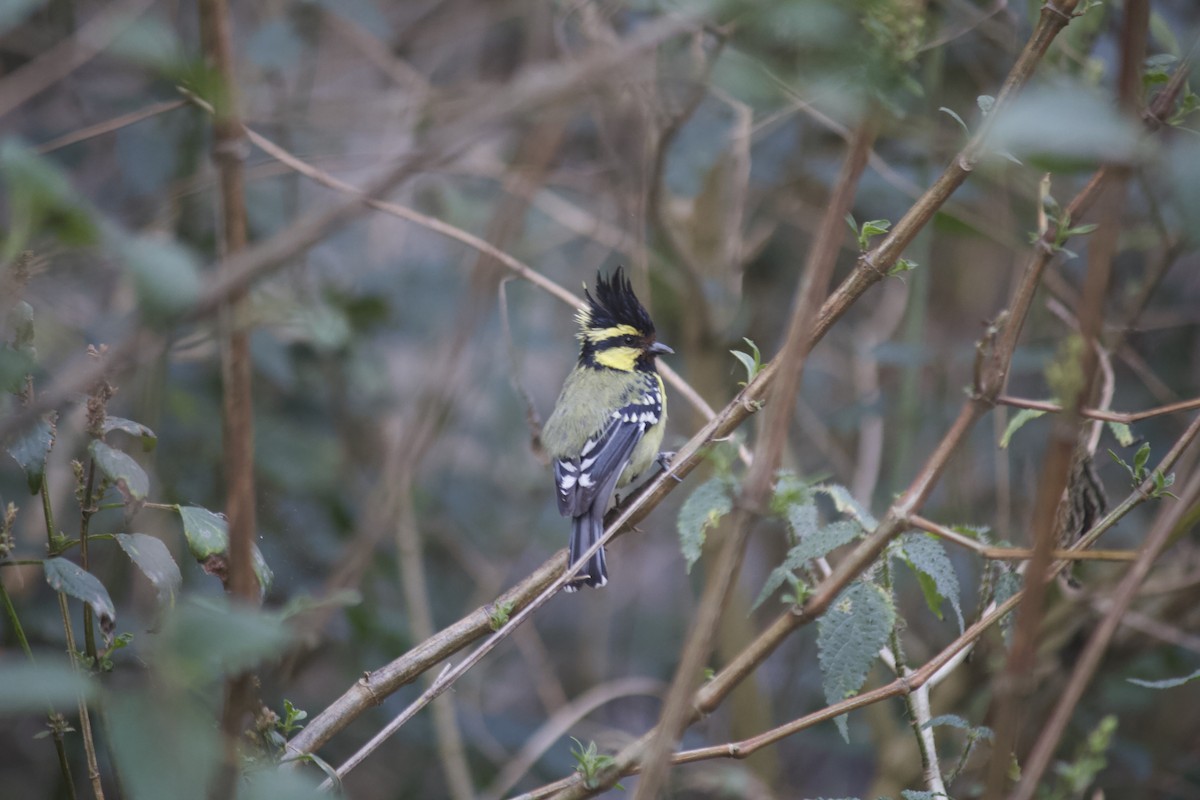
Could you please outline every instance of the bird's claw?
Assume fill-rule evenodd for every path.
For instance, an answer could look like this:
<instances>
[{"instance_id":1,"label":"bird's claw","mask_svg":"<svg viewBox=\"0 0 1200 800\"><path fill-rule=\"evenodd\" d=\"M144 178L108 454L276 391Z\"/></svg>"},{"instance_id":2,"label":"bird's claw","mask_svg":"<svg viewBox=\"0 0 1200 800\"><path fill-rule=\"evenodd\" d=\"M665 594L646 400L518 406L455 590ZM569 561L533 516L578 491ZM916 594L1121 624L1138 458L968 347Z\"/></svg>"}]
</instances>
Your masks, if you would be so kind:
<instances>
[{"instance_id":1,"label":"bird's claw","mask_svg":"<svg viewBox=\"0 0 1200 800\"><path fill-rule=\"evenodd\" d=\"M662 451L657 455L656 462L662 470L662 471L669 474L677 482L682 482L682 478L670 472L671 465L677 455L677 451Z\"/></svg>"}]
</instances>

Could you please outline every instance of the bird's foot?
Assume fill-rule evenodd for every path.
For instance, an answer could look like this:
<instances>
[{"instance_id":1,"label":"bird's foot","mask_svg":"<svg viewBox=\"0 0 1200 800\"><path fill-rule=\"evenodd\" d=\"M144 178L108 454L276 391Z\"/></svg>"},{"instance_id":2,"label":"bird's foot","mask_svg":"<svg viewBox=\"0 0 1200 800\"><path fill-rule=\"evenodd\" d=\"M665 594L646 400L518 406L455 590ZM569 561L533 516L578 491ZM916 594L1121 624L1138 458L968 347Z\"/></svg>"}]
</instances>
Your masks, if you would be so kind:
<instances>
[{"instance_id":1,"label":"bird's foot","mask_svg":"<svg viewBox=\"0 0 1200 800\"><path fill-rule=\"evenodd\" d=\"M677 482L682 482L682 478L676 475L671 473L671 466L677 454L677 451L662 451L657 455L656 462L663 472L670 474L673 479Z\"/></svg>"}]
</instances>

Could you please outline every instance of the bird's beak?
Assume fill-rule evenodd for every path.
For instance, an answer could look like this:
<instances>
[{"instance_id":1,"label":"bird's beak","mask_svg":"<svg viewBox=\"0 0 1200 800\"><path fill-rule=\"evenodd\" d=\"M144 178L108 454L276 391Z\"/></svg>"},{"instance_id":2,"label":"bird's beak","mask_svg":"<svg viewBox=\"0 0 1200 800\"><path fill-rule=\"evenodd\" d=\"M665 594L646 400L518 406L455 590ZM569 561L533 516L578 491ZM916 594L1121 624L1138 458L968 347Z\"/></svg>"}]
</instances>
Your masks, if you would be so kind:
<instances>
[{"instance_id":1,"label":"bird's beak","mask_svg":"<svg viewBox=\"0 0 1200 800\"><path fill-rule=\"evenodd\" d=\"M648 348L648 352L655 355L669 354L673 354L674 350L670 347L660 342L656 342Z\"/></svg>"}]
</instances>

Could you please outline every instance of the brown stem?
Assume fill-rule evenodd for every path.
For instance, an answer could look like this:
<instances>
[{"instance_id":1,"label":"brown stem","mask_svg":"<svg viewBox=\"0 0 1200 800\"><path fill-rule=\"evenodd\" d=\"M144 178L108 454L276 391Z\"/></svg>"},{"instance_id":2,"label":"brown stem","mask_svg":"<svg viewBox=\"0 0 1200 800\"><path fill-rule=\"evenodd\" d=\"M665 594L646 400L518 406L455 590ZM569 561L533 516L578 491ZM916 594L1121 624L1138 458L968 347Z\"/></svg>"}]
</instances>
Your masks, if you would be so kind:
<instances>
[{"instance_id":1,"label":"brown stem","mask_svg":"<svg viewBox=\"0 0 1200 800\"><path fill-rule=\"evenodd\" d=\"M654 736L641 756L644 767L634 800L654 800L665 781L671 752L693 714L690 701L700 680L726 600L737 574L752 523L769 496L773 478L780 462L807 355L814 341L809 322L827 290L844 234L844 217L849 212L877 130L877 120L870 110L855 132L799 284L785 343L776 361L782 365L780 379L775 382L753 462L743 485L738 512L733 515L732 531L726 534L717 563L712 565L697 614L674 677Z\"/></svg>"},{"instance_id":2,"label":"brown stem","mask_svg":"<svg viewBox=\"0 0 1200 800\"><path fill-rule=\"evenodd\" d=\"M1146 419L1200 408L1200 397L1188 400L1161 406L1137 412L1114 412L1101 409L1083 408L1078 411L1079 416L1090 419L1127 424L1132 424ZM1064 410L1062 405L1048 401L1041 401L1002 395L995 400L999 404L1018 408L1043 411L1049 413L1060 413Z\"/></svg>"},{"instance_id":3,"label":"brown stem","mask_svg":"<svg viewBox=\"0 0 1200 800\"><path fill-rule=\"evenodd\" d=\"M254 436L251 387L252 371L246 322L246 285L229 290L217 309L221 351L222 395L222 442L229 540L227 590L239 601L252 606L261 603L261 589L253 568L253 544L256 533L254 462ZM243 163L247 147L239 114L239 98L232 46L231 22L227 0L201 0L198 6L202 44L206 59L219 78L218 96L214 98L212 157L218 172L221 261L217 270L218 282L231 276L230 259L248 246ZM214 797L232 795L238 772L238 743L245 715L251 710L255 683L251 673L240 673L227 678L221 726L225 739L225 768L212 789Z\"/></svg>"},{"instance_id":4,"label":"brown stem","mask_svg":"<svg viewBox=\"0 0 1200 800\"><path fill-rule=\"evenodd\" d=\"M1107 612L1076 662L1068 682L1028 756L1023 762L1020 782L1010 796L1011 800L1031 800L1072 715L1122 620L1155 561L1164 551L1183 516L1200 497L1200 472L1196 472L1178 499L1162 514L1148 533L1137 558L1116 589Z\"/></svg>"},{"instance_id":5,"label":"brown stem","mask_svg":"<svg viewBox=\"0 0 1200 800\"><path fill-rule=\"evenodd\" d=\"M1024 591L1026 598L1018 618L1005 671L997 681L992 706L997 709L996 740L988 771L986 798L998 800L1004 793L1008 770L1026 700L1032 690L1032 676L1052 554L1056 541L1056 523L1079 435L1079 411L1089 399L1099 361L1093 343L1099 340L1104 314L1104 303L1120 231L1120 221L1129 169L1123 165L1111 165L1104 171L1113 173L1112 185L1100 197L1099 225L1089 245L1087 270L1078 318L1084 345L1078 371L1078 389L1063 401L1067 412L1056 418L1037 493L1033 525L1033 552L1025 573ZM1138 90L1150 10L1146 0L1131 0L1126 3L1120 88L1122 102L1128 110Z\"/></svg>"}]
</instances>

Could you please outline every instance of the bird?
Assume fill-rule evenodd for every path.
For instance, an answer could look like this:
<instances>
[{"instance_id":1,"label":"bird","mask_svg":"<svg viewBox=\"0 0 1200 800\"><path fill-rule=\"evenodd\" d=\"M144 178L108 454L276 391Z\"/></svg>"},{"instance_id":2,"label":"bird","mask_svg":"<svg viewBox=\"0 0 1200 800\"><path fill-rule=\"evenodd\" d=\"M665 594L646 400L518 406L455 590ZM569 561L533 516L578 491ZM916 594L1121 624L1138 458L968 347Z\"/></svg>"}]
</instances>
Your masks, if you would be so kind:
<instances>
[{"instance_id":1,"label":"bird","mask_svg":"<svg viewBox=\"0 0 1200 800\"><path fill-rule=\"evenodd\" d=\"M594 295L585 288L585 302L576 315L580 345L577 363L566 378L554 409L543 428L541 441L553 464L558 511L572 520L568 566L576 565L584 552L604 535L603 517L617 489L629 484L656 462L665 466L670 454L659 453L667 416L665 387L656 367L656 357L675 352L657 339L653 320L636 296L623 268L619 267L607 278L597 272ZM604 547L598 549L565 590L576 591L580 586L601 587L608 583Z\"/></svg>"}]
</instances>

